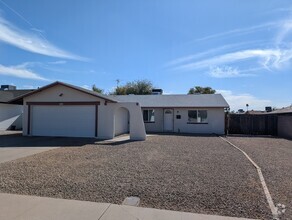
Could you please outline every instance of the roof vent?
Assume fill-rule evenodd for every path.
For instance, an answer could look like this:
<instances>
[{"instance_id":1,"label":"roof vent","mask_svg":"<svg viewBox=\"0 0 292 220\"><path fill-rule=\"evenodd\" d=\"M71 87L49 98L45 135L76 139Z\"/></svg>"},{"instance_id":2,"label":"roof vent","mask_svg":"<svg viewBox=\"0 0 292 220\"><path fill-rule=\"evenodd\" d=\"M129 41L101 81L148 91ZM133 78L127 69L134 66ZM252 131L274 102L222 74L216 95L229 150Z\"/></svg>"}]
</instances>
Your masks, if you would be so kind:
<instances>
[{"instance_id":1,"label":"roof vent","mask_svg":"<svg viewBox=\"0 0 292 220\"><path fill-rule=\"evenodd\" d=\"M0 91L1 90L16 90L16 86L10 85L1 85Z\"/></svg>"},{"instance_id":2,"label":"roof vent","mask_svg":"<svg viewBox=\"0 0 292 220\"><path fill-rule=\"evenodd\" d=\"M161 89L152 89L152 95L162 95L163 94L163 90Z\"/></svg>"}]
</instances>

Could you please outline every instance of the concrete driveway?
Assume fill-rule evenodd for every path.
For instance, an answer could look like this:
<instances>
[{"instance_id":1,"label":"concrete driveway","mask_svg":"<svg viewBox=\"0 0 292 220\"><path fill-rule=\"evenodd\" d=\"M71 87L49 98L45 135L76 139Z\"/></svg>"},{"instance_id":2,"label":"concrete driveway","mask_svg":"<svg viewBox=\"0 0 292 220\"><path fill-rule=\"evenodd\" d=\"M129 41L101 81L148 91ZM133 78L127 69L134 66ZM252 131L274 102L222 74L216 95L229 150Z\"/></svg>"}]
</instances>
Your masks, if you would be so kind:
<instances>
[{"instance_id":1,"label":"concrete driveway","mask_svg":"<svg viewBox=\"0 0 292 220\"><path fill-rule=\"evenodd\" d=\"M71 146L77 146L79 147L92 142L96 140L92 139L85 139L69 138L47 137L23 137L21 131L0 131L0 163L6 162L20 158L43 152L61 147Z\"/></svg>"},{"instance_id":2,"label":"concrete driveway","mask_svg":"<svg viewBox=\"0 0 292 220\"><path fill-rule=\"evenodd\" d=\"M13 160L31 155L46 151L53 149L57 148L55 147L21 147L22 142L21 139L23 138L21 132L9 131L1 131L0 136L0 163L1 163Z\"/></svg>"}]
</instances>

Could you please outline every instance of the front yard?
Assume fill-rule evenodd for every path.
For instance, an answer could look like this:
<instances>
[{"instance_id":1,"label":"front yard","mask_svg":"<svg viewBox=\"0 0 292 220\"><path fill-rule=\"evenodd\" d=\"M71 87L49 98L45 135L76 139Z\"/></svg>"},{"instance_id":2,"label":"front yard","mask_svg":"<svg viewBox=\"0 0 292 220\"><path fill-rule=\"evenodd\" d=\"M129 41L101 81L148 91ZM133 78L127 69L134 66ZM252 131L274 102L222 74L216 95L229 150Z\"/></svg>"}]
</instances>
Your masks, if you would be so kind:
<instances>
[{"instance_id":1,"label":"front yard","mask_svg":"<svg viewBox=\"0 0 292 220\"><path fill-rule=\"evenodd\" d=\"M146 142L131 142L120 144L105 144L91 143L73 147L67 146L14 161L0 164L0 192L34 195L100 202L106 202L120 204L128 196L138 196L141 200L141 206L191 212L253 218L271 218L270 211L255 169L241 153L216 136L182 136L161 135L149 137ZM285 146L285 151L277 156L275 160L284 159L277 163L269 153L265 153L266 149L260 147L250 153L253 158L263 169L267 184L275 198L275 203L280 202L288 205L288 200L291 193L291 164L287 161L292 158L291 154L292 150L291 142L281 139L267 139L271 152L280 150L274 147L273 142ZM230 140L236 142L241 146L245 146L240 138L231 136ZM278 183L277 176L281 176L282 183ZM246 143L253 143L253 139L247 139ZM59 145L50 140L50 144ZM284 168L276 168L288 165ZM278 189L277 184L281 185Z\"/></svg>"}]
</instances>

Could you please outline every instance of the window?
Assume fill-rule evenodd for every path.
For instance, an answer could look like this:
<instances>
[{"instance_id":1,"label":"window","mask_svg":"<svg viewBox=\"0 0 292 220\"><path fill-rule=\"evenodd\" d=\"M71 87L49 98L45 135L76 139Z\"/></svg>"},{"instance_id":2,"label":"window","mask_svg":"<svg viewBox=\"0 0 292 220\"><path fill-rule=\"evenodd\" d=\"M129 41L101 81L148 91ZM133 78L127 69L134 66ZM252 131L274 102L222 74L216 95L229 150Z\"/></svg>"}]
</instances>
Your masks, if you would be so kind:
<instances>
[{"instance_id":1,"label":"window","mask_svg":"<svg viewBox=\"0 0 292 220\"><path fill-rule=\"evenodd\" d=\"M189 110L188 113L188 123L207 123L207 110Z\"/></svg>"},{"instance_id":2,"label":"window","mask_svg":"<svg viewBox=\"0 0 292 220\"><path fill-rule=\"evenodd\" d=\"M149 109L147 110L143 110L143 118L144 122L155 122L154 110L153 109Z\"/></svg>"}]
</instances>

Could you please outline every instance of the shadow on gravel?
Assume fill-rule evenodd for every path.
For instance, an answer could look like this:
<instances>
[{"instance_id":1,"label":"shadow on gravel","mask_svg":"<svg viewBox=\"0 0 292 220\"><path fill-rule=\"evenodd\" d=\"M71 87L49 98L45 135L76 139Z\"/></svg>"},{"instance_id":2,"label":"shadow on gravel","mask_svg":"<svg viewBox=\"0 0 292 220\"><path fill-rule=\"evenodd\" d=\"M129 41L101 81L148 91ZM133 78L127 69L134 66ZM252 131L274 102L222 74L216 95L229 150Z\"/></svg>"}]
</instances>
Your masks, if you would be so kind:
<instances>
[{"instance_id":1,"label":"shadow on gravel","mask_svg":"<svg viewBox=\"0 0 292 220\"><path fill-rule=\"evenodd\" d=\"M112 146L116 146L123 145L129 143L135 142L139 142L140 141L132 140L128 140L116 141L112 141L108 140L110 141L98 141L94 143L98 145Z\"/></svg>"},{"instance_id":2,"label":"shadow on gravel","mask_svg":"<svg viewBox=\"0 0 292 220\"><path fill-rule=\"evenodd\" d=\"M21 135L23 134L4 134L0 135L0 148L3 147L80 147L89 144L94 144L98 141L94 138L78 138L56 137L26 137Z\"/></svg>"},{"instance_id":3,"label":"shadow on gravel","mask_svg":"<svg viewBox=\"0 0 292 220\"><path fill-rule=\"evenodd\" d=\"M148 133L146 134L151 136L152 135L167 136L178 136L193 137L216 137L219 135L213 134L202 134L196 133L198 134L186 133L177 133L166 132L162 133Z\"/></svg>"}]
</instances>

